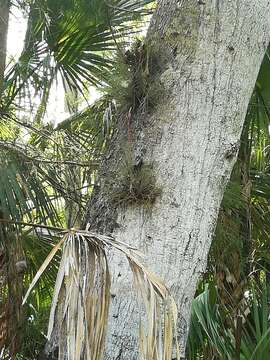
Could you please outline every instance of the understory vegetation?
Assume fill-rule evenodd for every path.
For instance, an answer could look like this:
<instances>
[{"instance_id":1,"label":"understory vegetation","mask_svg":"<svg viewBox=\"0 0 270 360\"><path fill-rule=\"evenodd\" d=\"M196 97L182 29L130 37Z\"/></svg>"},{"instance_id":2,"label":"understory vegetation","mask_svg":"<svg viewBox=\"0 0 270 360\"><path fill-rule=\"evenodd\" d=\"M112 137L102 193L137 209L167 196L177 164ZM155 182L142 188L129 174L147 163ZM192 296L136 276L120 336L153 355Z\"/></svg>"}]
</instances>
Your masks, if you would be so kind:
<instances>
[{"instance_id":1,"label":"understory vegetation","mask_svg":"<svg viewBox=\"0 0 270 360\"><path fill-rule=\"evenodd\" d=\"M141 351L147 359L157 359L156 344L162 342L166 360L171 356L177 314L174 301L165 285L145 267L137 250L109 236L95 234L82 226L87 222L87 207L92 196L100 186L98 174L99 167L121 119L131 121L134 114L149 114L157 104L162 90L151 74L158 71L156 57L143 41L143 30L155 4L150 0L139 1L121 0L110 1L92 0L30 0L6 2L10 13L17 9L24 14L27 24L24 46L18 60L10 59L6 53L6 66L3 82L0 86L0 358L4 360L12 359L31 360L40 359L53 326L53 320L60 291L64 288L69 295L65 311L78 314L77 322L69 317L62 319L67 329L76 328L78 332L69 337L71 346L88 359L102 359L110 297L110 274L106 253L108 247L115 247L129 262L137 292L141 296L146 313L154 318L141 333ZM238 158L224 196L214 239L209 256L207 270L199 284L193 304L186 359L224 360L266 360L270 353L269 285L270 263L270 219L269 212L270 190L270 53L267 51L249 106L242 135ZM123 148L124 158L113 182L113 192L109 195L115 206L145 206L149 209L162 194L162 184L156 184L154 164L137 163L131 150L128 128ZM63 83L63 94L67 116L64 120L56 113L50 122L44 120L51 115L50 108L55 96L55 87L58 82ZM80 284L82 272L89 280L86 287ZM87 338L91 352L87 354L82 342ZM85 323L99 330L86 332ZM85 314L81 305L85 300L89 311ZM92 103L92 95L97 92L100 96ZM90 260L87 264L79 260L86 256ZM79 283L83 291L79 292L74 290Z\"/></svg>"}]
</instances>

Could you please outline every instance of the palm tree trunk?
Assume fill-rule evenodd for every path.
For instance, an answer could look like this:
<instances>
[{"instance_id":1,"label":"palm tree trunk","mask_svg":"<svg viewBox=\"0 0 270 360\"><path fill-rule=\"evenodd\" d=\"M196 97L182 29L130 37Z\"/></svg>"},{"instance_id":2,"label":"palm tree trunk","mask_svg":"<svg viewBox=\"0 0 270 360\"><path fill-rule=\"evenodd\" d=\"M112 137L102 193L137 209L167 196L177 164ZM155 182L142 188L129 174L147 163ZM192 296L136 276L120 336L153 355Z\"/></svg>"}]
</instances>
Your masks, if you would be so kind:
<instances>
[{"instance_id":1,"label":"palm tree trunk","mask_svg":"<svg viewBox=\"0 0 270 360\"><path fill-rule=\"evenodd\" d=\"M115 232L122 240L130 243L147 254L147 263L153 271L159 274L170 288L176 299L179 311L179 333L183 358L187 336L191 303L195 292L197 281L205 269L209 250L223 193L237 156L241 132L248 104L264 54L270 38L270 21L265 15L270 16L270 4L266 1L181 1L160 1L148 33L148 42L155 54L159 54L158 65L159 72L158 79L163 90L157 106L147 118L134 120L143 123L135 126L133 139L139 139L140 144L133 144L144 154L144 162L152 166L162 190L162 194L149 213L141 208L131 207L118 212L117 220L118 228ZM137 328L137 312L125 266L122 262L114 258L112 265L115 290L113 296L107 346L106 359L138 359ZM103 194L98 195L99 220L104 214L102 206L107 196L106 185Z\"/></svg>"},{"instance_id":2,"label":"palm tree trunk","mask_svg":"<svg viewBox=\"0 0 270 360\"><path fill-rule=\"evenodd\" d=\"M268 0L243 0L231 1L209 0L160 0L147 34L146 45L155 59L155 65L150 76L150 93L152 85L159 89L155 106L148 111L140 109L129 121L119 121L118 130L100 171L101 188L91 201L87 220L93 229L103 232L114 230L115 235L146 253L147 263L153 271L162 277L174 296L178 306L179 316L179 335L183 359L188 331L191 304L199 277L205 270L208 253L225 187L236 159L242 127L250 98L263 57L270 39L270 5ZM112 254L110 264L113 275L112 300L105 359L138 359L138 312L126 264ZM135 154L143 159L143 163L154 172L162 192L150 209L138 206L115 207L111 199L116 186L126 149L131 146Z\"/></svg>"},{"instance_id":3,"label":"palm tree trunk","mask_svg":"<svg viewBox=\"0 0 270 360\"><path fill-rule=\"evenodd\" d=\"M8 0L1 0L0 3L0 97L3 89L4 72L6 64L6 60L7 40L8 27L9 13L10 1Z\"/></svg>"}]
</instances>

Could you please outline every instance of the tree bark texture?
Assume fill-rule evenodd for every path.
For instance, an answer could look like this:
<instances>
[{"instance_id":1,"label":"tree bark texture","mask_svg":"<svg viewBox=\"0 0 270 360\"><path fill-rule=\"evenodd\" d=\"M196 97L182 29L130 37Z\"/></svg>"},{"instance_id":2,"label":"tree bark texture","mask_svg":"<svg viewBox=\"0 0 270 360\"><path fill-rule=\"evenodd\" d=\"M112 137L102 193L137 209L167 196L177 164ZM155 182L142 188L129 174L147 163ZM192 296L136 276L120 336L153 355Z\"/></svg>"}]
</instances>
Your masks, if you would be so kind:
<instances>
[{"instance_id":1,"label":"tree bark texture","mask_svg":"<svg viewBox=\"0 0 270 360\"><path fill-rule=\"evenodd\" d=\"M134 135L135 149L140 148L144 155L144 162L151 164L162 189L162 194L153 207L150 213L142 208L130 207L118 211L116 236L140 249L146 254L147 262L151 269L160 275L172 291L179 309L179 333L183 357L187 337L191 303L194 296L197 282L206 267L208 253L215 227L220 205L226 184L236 159L241 132L248 104L270 36L270 1L227 1L209 0L202 2L189 0L183 1L174 1L163 0L159 4L150 26L147 41L159 56L159 80L162 91L162 96L152 114L144 119L144 124ZM114 256L112 263L114 284L106 359L138 359L136 306L125 264ZM101 202L108 194L100 192Z\"/></svg>"},{"instance_id":2,"label":"tree bark texture","mask_svg":"<svg viewBox=\"0 0 270 360\"><path fill-rule=\"evenodd\" d=\"M162 278L170 289L177 303L179 312L179 338L184 358L191 304L199 277L205 270L208 253L225 187L235 162L239 146L241 132L248 105L261 63L270 39L270 0L160 0L153 16L145 43L157 56L157 74L151 74L151 79L161 90L161 94L157 95L157 103L151 111L135 116L131 121L132 145L135 154L140 153L144 163L152 167L162 192L150 210L138 206L114 207L111 202L107 184L114 175L117 181L118 171L124 151L124 142L126 121L120 121L109 151L100 170L100 189L91 200L89 207L88 221L93 229L105 232L114 230L114 234L123 241L131 244L145 253L147 265ZM112 299L105 359L139 360L138 347L138 311L127 266L117 255L111 254L110 266L113 276Z\"/></svg>"}]
</instances>

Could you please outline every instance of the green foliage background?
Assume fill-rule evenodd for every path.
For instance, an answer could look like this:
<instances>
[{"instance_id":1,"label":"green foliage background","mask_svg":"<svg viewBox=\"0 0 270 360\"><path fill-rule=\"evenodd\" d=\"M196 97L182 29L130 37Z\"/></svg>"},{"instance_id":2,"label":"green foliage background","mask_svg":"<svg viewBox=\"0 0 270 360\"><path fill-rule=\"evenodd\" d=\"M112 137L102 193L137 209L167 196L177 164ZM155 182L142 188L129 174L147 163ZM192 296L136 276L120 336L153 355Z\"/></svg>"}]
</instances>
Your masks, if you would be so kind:
<instances>
[{"instance_id":1,"label":"green foliage background","mask_svg":"<svg viewBox=\"0 0 270 360\"><path fill-rule=\"evenodd\" d=\"M22 297L38 269L57 240L57 228L79 226L83 223L88 201L97 183L98 166L113 134L117 114L125 112L145 102L152 103L158 89L150 88L147 80L150 63L146 62L148 55L141 40L133 41L151 12L151 1L121 0L25 0L12 3L25 12L28 22L24 48L17 62L9 64L5 74L4 89L0 99L0 317L0 358L37 359L44 346L46 329L53 288L60 256L55 258L32 293L25 307L21 306ZM193 306L188 348L188 359L266 359L270 351L269 309L270 227L269 207L270 191L270 139L269 135L270 115L270 58L267 50L250 103L242 135L238 159L223 199L215 236L209 256L207 272L199 285ZM66 103L70 116L55 127L44 122L53 85L60 79L64 83ZM92 104L88 104L90 84L102 92L102 96ZM24 260L27 266L22 273L18 273L17 264ZM39 104L33 105L29 99L33 94L39 98ZM79 111L79 105L82 101L87 105ZM37 224L49 226L46 230Z\"/></svg>"}]
</instances>

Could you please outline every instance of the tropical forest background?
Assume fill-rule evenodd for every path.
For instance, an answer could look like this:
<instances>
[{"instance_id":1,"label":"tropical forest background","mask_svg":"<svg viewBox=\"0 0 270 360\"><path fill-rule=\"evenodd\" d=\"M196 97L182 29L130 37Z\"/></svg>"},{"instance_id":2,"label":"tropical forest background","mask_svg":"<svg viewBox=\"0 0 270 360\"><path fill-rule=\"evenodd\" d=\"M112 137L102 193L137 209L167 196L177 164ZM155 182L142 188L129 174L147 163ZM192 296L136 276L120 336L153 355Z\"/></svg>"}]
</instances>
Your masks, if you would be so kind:
<instances>
[{"instance_id":1,"label":"tropical forest background","mask_svg":"<svg viewBox=\"0 0 270 360\"><path fill-rule=\"evenodd\" d=\"M152 90L143 87L144 78L136 76L138 57L155 2L148 0L12 0L9 4L9 17L18 12L25 22L26 30L22 50L16 59L6 54L6 66L4 76L0 81L0 359L38 359L44 348L54 287L61 257L61 250L54 256L22 307L22 300L38 270L58 242L60 229L81 228L87 221L87 206L93 190L99 185L97 178L99 165L112 137L119 114L128 114L138 97L138 88L145 92ZM245 121L238 158L224 196L214 239L209 256L207 270L199 284L193 304L190 330L187 348L187 359L267 360L270 356L270 320L269 316L270 296L270 107L270 51L267 51L251 98Z\"/></svg>"}]
</instances>

